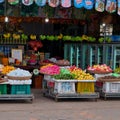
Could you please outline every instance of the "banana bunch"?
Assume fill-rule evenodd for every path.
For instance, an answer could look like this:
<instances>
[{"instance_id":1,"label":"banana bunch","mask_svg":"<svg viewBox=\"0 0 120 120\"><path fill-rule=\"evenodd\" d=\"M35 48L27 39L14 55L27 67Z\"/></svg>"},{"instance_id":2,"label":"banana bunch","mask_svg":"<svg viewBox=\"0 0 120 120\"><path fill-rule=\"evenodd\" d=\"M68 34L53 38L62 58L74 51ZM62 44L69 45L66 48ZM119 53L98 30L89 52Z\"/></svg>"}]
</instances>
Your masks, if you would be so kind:
<instances>
[{"instance_id":1,"label":"banana bunch","mask_svg":"<svg viewBox=\"0 0 120 120\"><path fill-rule=\"evenodd\" d=\"M14 32L13 37L15 39L20 39L20 35L19 34L15 34Z\"/></svg>"},{"instance_id":2,"label":"banana bunch","mask_svg":"<svg viewBox=\"0 0 120 120\"><path fill-rule=\"evenodd\" d=\"M89 37L86 35L82 35L82 40L84 40L88 41Z\"/></svg>"},{"instance_id":3,"label":"banana bunch","mask_svg":"<svg viewBox=\"0 0 120 120\"><path fill-rule=\"evenodd\" d=\"M58 39L62 39L63 38L63 34L60 33L60 35L58 35Z\"/></svg>"},{"instance_id":4,"label":"banana bunch","mask_svg":"<svg viewBox=\"0 0 120 120\"><path fill-rule=\"evenodd\" d=\"M28 36L24 34L22 34L21 37L23 40L27 40L28 38Z\"/></svg>"},{"instance_id":5,"label":"banana bunch","mask_svg":"<svg viewBox=\"0 0 120 120\"><path fill-rule=\"evenodd\" d=\"M41 35L39 36L40 40L45 40L46 38L46 36L45 35Z\"/></svg>"},{"instance_id":6,"label":"banana bunch","mask_svg":"<svg viewBox=\"0 0 120 120\"><path fill-rule=\"evenodd\" d=\"M31 34L30 37L31 40L36 40L36 35Z\"/></svg>"},{"instance_id":7,"label":"banana bunch","mask_svg":"<svg viewBox=\"0 0 120 120\"><path fill-rule=\"evenodd\" d=\"M12 35L10 33L6 33L2 35L6 38L8 38Z\"/></svg>"}]
</instances>

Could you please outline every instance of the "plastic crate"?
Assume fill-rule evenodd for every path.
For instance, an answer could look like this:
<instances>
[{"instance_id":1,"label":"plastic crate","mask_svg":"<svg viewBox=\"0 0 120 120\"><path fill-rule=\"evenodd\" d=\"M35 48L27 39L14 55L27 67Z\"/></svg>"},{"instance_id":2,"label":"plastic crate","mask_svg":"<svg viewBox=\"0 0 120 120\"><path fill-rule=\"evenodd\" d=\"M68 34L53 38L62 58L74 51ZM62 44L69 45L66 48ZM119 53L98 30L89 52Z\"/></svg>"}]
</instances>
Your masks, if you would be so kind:
<instances>
[{"instance_id":1,"label":"plastic crate","mask_svg":"<svg viewBox=\"0 0 120 120\"><path fill-rule=\"evenodd\" d=\"M7 94L7 85L5 84L0 84L0 94Z\"/></svg>"},{"instance_id":2,"label":"plastic crate","mask_svg":"<svg viewBox=\"0 0 120 120\"><path fill-rule=\"evenodd\" d=\"M106 93L120 93L120 82L107 82L103 83L102 91Z\"/></svg>"},{"instance_id":3,"label":"plastic crate","mask_svg":"<svg viewBox=\"0 0 120 120\"><path fill-rule=\"evenodd\" d=\"M91 93L95 92L95 82L78 82L77 85L77 93Z\"/></svg>"},{"instance_id":4,"label":"plastic crate","mask_svg":"<svg viewBox=\"0 0 120 120\"><path fill-rule=\"evenodd\" d=\"M11 94L31 94L31 89L30 85L11 85Z\"/></svg>"},{"instance_id":5,"label":"plastic crate","mask_svg":"<svg viewBox=\"0 0 120 120\"><path fill-rule=\"evenodd\" d=\"M54 93L68 94L75 93L75 82L55 82L54 89Z\"/></svg>"}]
</instances>

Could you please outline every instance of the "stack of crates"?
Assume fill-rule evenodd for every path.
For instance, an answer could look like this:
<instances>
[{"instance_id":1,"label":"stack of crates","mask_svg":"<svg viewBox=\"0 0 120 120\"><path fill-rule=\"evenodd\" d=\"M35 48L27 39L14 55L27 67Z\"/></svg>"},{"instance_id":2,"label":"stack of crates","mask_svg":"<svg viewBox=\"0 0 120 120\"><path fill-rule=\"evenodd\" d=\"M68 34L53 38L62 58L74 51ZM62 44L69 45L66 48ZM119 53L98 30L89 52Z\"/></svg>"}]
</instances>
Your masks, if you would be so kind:
<instances>
[{"instance_id":1,"label":"stack of crates","mask_svg":"<svg viewBox=\"0 0 120 120\"><path fill-rule=\"evenodd\" d=\"M77 93L94 93L95 91L95 82L91 80L88 82L89 81L83 82L79 81L77 84L77 88L76 86L77 90Z\"/></svg>"},{"instance_id":2,"label":"stack of crates","mask_svg":"<svg viewBox=\"0 0 120 120\"><path fill-rule=\"evenodd\" d=\"M7 94L7 84L0 84L0 95L5 94Z\"/></svg>"},{"instance_id":3,"label":"stack of crates","mask_svg":"<svg viewBox=\"0 0 120 120\"><path fill-rule=\"evenodd\" d=\"M102 92L109 93L120 93L120 82L104 82L103 85Z\"/></svg>"},{"instance_id":4,"label":"stack of crates","mask_svg":"<svg viewBox=\"0 0 120 120\"><path fill-rule=\"evenodd\" d=\"M11 85L10 88L10 94L31 94L31 86L26 84L24 85Z\"/></svg>"}]
</instances>

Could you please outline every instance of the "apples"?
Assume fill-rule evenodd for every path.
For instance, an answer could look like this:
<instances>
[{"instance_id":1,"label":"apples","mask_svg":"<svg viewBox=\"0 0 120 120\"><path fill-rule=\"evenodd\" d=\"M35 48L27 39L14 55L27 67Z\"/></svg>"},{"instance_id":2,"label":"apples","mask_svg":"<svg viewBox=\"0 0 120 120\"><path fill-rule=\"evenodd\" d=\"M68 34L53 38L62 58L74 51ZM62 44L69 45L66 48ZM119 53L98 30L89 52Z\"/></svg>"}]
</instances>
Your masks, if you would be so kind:
<instances>
[{"instance_id":1,"label":"apples","mask_svg":"<svg viewBox=\"0 0 120 120\"><path fill-rule=\"evenodd\" d=\"M87 70L92 71L97 71L108 72L112 72L112 70L109 65L108 67L106 64L101 64L103 65L97 65L89 66L87 69Z\"/></svg>"}]
</instances>

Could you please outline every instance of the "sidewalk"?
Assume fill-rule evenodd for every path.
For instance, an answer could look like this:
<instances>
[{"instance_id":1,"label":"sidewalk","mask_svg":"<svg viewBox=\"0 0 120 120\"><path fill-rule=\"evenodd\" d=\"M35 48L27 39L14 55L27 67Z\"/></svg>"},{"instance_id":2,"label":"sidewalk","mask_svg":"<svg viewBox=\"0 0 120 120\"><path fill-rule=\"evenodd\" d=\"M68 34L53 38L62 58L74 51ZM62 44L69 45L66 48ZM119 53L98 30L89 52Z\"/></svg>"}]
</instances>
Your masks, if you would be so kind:
<instances>
[{"instance_id":1,"label":"sidewalk","mask_svg":"<svg viewBox=\"0 0 120 120\"><path fill-rule=\"evenodd\" d=\"M33 102L33 103L24 102L20 101L0 101L0 120L120 120L120 99L118 100L108 100L106 101L102 100L98 100L97 102L85 100L62 100L59 102L55 102L53 99L49 98L43 97L41 91L39 90L33 90L33 91L35 98Z\"/></svg>"}]
</instances>

